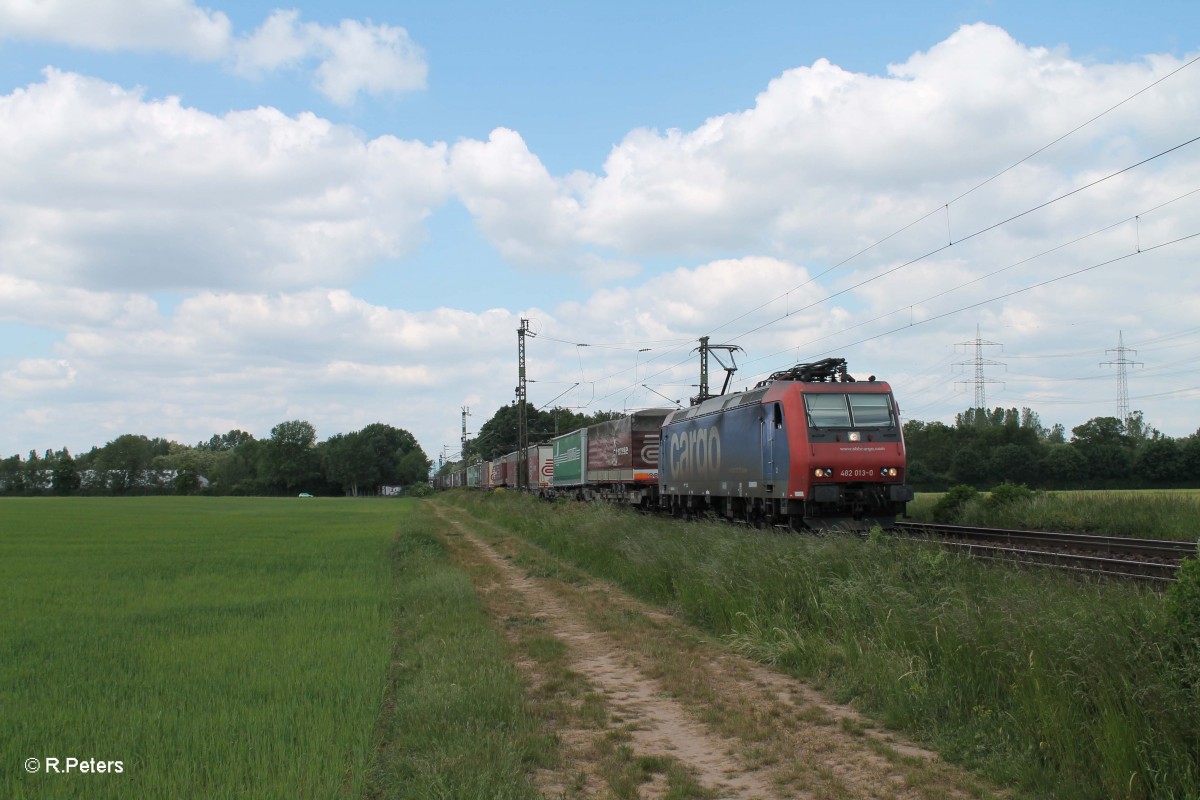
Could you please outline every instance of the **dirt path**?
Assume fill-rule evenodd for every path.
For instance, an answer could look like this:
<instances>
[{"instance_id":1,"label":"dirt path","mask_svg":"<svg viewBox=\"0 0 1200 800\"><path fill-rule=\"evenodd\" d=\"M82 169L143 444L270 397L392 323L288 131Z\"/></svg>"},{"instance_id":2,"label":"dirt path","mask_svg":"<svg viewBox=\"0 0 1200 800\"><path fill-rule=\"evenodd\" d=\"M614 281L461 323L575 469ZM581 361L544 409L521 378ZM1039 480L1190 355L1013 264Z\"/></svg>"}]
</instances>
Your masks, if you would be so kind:
<instances>
[{"instance_id":1,"label":"dirt path","mask_svg":"<svg viewBox=\"0 0 1200 800\"><path fill-rule=\"evenodd\" d=\"M800 682L733 654L659 610L646 607L609 585L593 581L540 550L458 510L435 503L455 560L471 575L486 605L512 641L533 703L560 744L561 764L535 776L544 796L553 798L636 797L785 798L948 798L992 795L978 781L942 763L936 755L881 731L850 708L833 704Z\"/></svg>"}]
</instances>

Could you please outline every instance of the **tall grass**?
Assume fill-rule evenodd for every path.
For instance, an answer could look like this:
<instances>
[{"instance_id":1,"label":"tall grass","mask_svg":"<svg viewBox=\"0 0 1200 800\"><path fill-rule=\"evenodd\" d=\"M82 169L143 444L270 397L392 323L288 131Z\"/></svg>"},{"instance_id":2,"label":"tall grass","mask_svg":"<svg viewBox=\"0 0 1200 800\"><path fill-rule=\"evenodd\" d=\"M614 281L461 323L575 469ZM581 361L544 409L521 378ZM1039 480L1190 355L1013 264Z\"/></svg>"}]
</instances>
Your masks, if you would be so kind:
<instances>
[{"instance_id":1,"label":"tall grass","mask_svg":"<svg viewBox=\"0 0 1200 800\"><path fill-rule=\"evenodd\" d=\"M782 535L711 524L685 524L636 516L618 509L570 504L544 505L515 496L457 495L450 500L501 524L535 544L650 601L675 607L691 622L724 637L741 652L827 685L840 700L853 700L889 725L912 733L951 758L1035 796L1066 798L1200 798L1200 672L1180 657L1178 633L1164 616L1160 596L1133 585L1089 583L1055 573L984 565L922 543L876 535L868 539Z\"/></svg>"},{"instance_id":2,"label":"tall grass","mask_svg":"<svg viewBox=\"0 0 1200 800\"><path fill-rule=\"evenodd\" d=\"M1042 530L1088 532L1097 534L1196 541L1200 534L1200 491L1114 491L1037 492L1027 499L997 505L987 502L986 492L965 505L959 513L956 524L990 527L1006 527ZM921 494L909 505L908 516L915 521L933 521L933 509L939 495Z\"/></svg>"},{"instance_id":3,"label":"tall grass","mask_svg":"<svg viewBox=\"0 0 1200 800\"><path fill-rule=\"evenodd\" d=\"M359 797L376 747L373 735L385 690L392 636L388 547L397 526L413 505L225 498L70 498L0 501L0 725L0 796L7 798ZM24 760L49 757L122 761L121 774L27 774Z\"/></svg>"}]
</instances>

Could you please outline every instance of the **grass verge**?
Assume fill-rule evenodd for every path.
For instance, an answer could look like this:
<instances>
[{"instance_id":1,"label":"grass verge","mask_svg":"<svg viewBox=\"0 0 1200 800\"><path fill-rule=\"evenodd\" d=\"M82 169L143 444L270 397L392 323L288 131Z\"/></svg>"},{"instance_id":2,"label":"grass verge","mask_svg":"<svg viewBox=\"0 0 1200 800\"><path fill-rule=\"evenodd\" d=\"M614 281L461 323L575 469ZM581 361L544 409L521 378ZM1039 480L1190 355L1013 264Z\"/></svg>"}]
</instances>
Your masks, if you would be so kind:
<instances>
[{"instance_id":1,"label":"grass verge","mask_svg":"<svg viewBox=\"0 0 1200 800\"><path fill-rule=\"evenodd\" d=\"M448 551L427 504L409 519L393 543L392 560L395 572L395 644L388 695L379 728L379 747L366 792L367 798L493 798L497 800L519 800L540 797L527 776L533 769L553 758L553 741L542 734L538 720L527 709L520 677L508 659L504 637L494 628L475 593L471 578L449 562Z\"/></svg>"}]
</instances>

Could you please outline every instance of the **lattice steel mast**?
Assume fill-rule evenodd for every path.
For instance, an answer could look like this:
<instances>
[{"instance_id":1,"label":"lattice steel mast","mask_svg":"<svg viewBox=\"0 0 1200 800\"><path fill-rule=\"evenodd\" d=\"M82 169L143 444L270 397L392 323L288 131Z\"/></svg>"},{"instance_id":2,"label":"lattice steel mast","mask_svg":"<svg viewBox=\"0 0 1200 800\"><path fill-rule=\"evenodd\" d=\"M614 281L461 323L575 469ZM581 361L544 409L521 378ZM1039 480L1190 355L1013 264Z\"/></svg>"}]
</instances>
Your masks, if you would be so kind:
<instances>
[{"instance_id":1,"label":"lattice steel mast","mask_svg":"<svg viewBox=\"0 0 1200 800\"><path fill-rule=\"evenodd\" d=\"M1117 366L1119 417L1124 424L1128 427L1130 416L1127 373L1127 367L1140 365L1144 366L1143 362L1132 361L1125 357L1128 352L1136 355L1137 351L1124 346L1123 337L1123 331L1119 331L1118 348L1106 350L1106 354L1111 353L1116 353L1116 360L1105 362L1101 362L1100 366Z\"/></svg>"},{"instance_id":2,"label":"lattice steel mast","mask_svg":"<svg viewBox=\"0 0 1200 800\"><path fill-rule=\"evenodd\" d=\"M977 324L977 334L975 340L955 344L956 347L974 347L974 357L966 361L955 362L954 366L974 366L974 376L973 381L956 381L956 385L969 383L973 382L975 395L974 408L981 411L986 410L986 398L985 385L989 383L1004 383L986 376L984 370L985 366L1007 366L1002 362L984 358L983 353L983 347L1003 347L1002 344L981 339L979 326Z\"/></svg>"}]
</instances>

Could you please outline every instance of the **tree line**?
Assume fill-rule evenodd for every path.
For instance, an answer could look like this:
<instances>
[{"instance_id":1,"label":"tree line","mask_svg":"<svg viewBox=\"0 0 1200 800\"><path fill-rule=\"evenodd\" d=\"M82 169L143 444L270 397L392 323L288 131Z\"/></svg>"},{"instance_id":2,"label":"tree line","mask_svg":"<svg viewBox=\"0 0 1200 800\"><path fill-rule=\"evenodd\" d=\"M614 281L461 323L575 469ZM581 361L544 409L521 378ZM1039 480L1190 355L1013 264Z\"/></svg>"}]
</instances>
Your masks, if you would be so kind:
<instances>
[{"instance_id":1,"label":"tree line","mask_svg":"<svg viewBox=\"0 0 1200 800\"><path fill-rule=\"evenodd\" d=\"M1028 408L969 409L956 416L955 424L910 420L903 426L908 455L908 482L920 491L939 491L958 484L984 489L1004 482L1042 489L1181 488L1200 486L1200 430L1188 437L1172 438L1145 424L1142 412L1134 411L1126 421L1115 417L1097 417L1071 429L1069 440L1063 425L1043 427L1037 414Z\"/></svg>"},{"instance_id":2,"label":"tree line","mask_svg":"<svg viewBox=\"0 0 1200 800\"><path fill-rule=\"evenodd\" d=\"M315 429L308 421L290 420L272 427L269 438L259 440L246 431L232 430L193 445L128 433L76 457L66 450L31 451L26 459L16 455L0 460L0 494L21 495L200 493L231 495L279 495L301 493L328 495L375 494L382 487L425 486L431 462L409 431L378 422L348 434L337 434L319 443Z\"/></svg>"},{"instance_id":3,"label":"tree line","mask_svg":"<svg viewBox=\"0 0 1200 800\"><path fill-rule=\"evenodd\" d=\"M380 487L425 485L431 462L410 432L380 422L318 442L314 426L300 419L273 426L270 437L260 440L245 431L232 430L191 446L129 433L76 457L64 449L0 459L0 493L11 495L181 493L276 495L304 492L327 495L376 493ZM1139 410L1125 420L1098 416L1068 431L1061 425L1045 426L1030 408L965 409L952 424L911 420L903 425L908 454L908 482L920 491L939 491L958 484L984 488L1007 482L1048 489L1120 488L1180 488L1200 486L1200 432L1174 439L1146 425ZM466 461L489 460L517 450L517 406L502 406L467 443L463 454ZM620 412L599 412L589 416L557 407L551 410L527 410L530 443L548 442L553 436L620 416Z\"/></svg>"}]
</instances>

